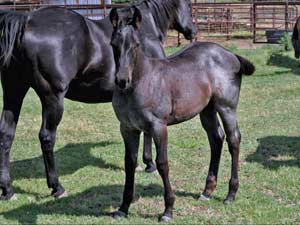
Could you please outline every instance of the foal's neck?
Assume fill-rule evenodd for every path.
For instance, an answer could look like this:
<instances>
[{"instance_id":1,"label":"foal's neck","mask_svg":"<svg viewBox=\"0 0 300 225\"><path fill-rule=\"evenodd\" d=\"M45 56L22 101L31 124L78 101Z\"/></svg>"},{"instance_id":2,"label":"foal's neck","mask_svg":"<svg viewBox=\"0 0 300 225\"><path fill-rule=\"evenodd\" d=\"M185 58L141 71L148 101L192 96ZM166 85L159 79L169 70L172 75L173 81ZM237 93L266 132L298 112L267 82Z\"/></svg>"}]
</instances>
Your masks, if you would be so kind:
<instances>
[{"instance_id":1,"label":"foal's neck","mask_svg":"<svg viewBox=\"0 0 300 225\"><path fill-rule=\"evenodd\" d=\"M136 50L135 62L133 70L133 74L132 79L133 79L133 83L137 84L137 83L142 77L147 76L147 75L151 69L150 62L151 61L149 57L146 56L141 48L141 46L139 46Z\"/></svg>"}]
</instances>

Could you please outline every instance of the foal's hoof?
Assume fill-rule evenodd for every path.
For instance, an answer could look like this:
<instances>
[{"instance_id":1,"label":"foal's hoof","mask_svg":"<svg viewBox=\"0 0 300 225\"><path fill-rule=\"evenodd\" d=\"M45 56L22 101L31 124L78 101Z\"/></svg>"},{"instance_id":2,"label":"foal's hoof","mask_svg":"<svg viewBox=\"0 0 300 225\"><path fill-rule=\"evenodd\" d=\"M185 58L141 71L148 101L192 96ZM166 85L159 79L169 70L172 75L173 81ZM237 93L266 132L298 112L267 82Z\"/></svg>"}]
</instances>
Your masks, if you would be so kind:
<instances>
[{"instance_id":1,"label":"foal's hoof","mask_svg":"<svg viewBox=\"0 0 300 225\"><path fill-rule=\"evenodd\" d=\"M145 169L145 172L150 173L154 172L155 170L156 172L156 167L154 163L152 162L148 164L147 165Z\"/></svg>"},{"instance_id":2,"label":"foal's hoof","mask_svg":"<svg viewBox=\"0 0 300 225\"><path fill-rule=\"evenodd\" d=\"M115 220L116 219L126 218L127 216L127 214L126 213L119 210L115 212L112 214L112 216Z\"/></svg>"},{"instance_id":3,"label":"foal's hoof","mask_svg":"<svg viewBox=\"0 0 300 225\"><path fill-rule=\"evenodd\" d=\"M59 190L55 192L56 191L52 191L51 195L56 199L60 199L66 197L68 197L68 193L63 189L61 190Z\"/></svg>"},{"instance_id":4,"label":"foal's hoof","mask_svg":"<svg viewBox=\"0 0 300 225\"><path fill-rule=\"evenodd\" d=\"M172 218L169 216L164 215L160 217L159 222L169 222Z\"/></svg>"},{"instance_id":5,"label":"foal's hoof","mask_svg":"<svg viewBox=\"0 0 300 225\"><path fill-rule=\"evenodd\" d=\"M68 192L64 191L64 192L56 197L55 198L59 199L63 198L68 197Z\"/></svg>"},{"instance_id":6,"label":"foal's hoof","mask_svg":"<svg viewBox=\"0 0 300 225\"><path fill-rule=\"evenodd\" d=\"M205 201L209 201L210 199L210 197L204 194L201 194L200 198L199 196L199 200Z\"/></svg>"},{"instance_id":7,"label":"foal's hoof","mask_svg":"<svg viewBox=\"0 0 300 225\"><path fill-rule=\"evenodd\" d=\"M1 202L2 201L15 200L17 199L17 198L15 194L14 193L14 192L10 193L9 193L5 195L2 194L0 197Z\"/></svg>"}]
</instances>

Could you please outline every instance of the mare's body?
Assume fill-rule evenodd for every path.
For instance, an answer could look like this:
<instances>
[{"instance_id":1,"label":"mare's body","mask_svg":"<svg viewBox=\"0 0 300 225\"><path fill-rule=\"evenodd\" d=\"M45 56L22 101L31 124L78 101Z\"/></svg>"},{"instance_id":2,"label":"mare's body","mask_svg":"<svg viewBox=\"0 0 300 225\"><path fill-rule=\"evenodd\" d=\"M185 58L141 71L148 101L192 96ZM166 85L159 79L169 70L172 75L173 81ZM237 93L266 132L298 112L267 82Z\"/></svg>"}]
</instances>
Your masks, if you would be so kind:
<instances>
[{"instance_id":1,"label":"mare's body","mask_svg":"<svg viewBox=\"0 0 300 225\"><path fill-rule=\"evenodd\" d=\"M298 59L300 56L300 17L298 17L294 26L292 36L292 43L294 48L295 56Z\"/></svg>"},{"instance_id":2,"label":"mare's body","mask_svg":"<svg viewBox=\"0 0 300 225\"><path fill-rule=\"evenodd\" d=\"M112 27L107 18L100 21L92 21L70 10L57 7L50 7L27 13L18 13L6 11L0 11L0 65L4 104L0 124L0 187L2 191L1 199L10 199L14 193L12 188L9 167L9 158L11 145L13 140L23 100L29 88L33 88L41 100L42 108L42 124L39 135L46 171L48 187L52 189L53 196L60 197L65 195L65 191L59 181L54 158L53 150L55 142L57 126L60 122L63 113L64 97L77 101L92 103L111 102L114 83L115 64L110 42ZM192 38L194 29L189 11L189 5L187 0L146 0L137 5L148 19L142 25L143 32L140 36L143 48L147 54L153 57L165 57L162 46L168 27L173 26L178 30L184 32L185 37ZM120 10L120 16L123 12L127 16L120 19L130 20L131 7ZM151 154L151 138L146 136L148 150ZM150 153L147 158L152 161ZM167 6L174 6L169 9Z\"/></svg>"}]
</instances>

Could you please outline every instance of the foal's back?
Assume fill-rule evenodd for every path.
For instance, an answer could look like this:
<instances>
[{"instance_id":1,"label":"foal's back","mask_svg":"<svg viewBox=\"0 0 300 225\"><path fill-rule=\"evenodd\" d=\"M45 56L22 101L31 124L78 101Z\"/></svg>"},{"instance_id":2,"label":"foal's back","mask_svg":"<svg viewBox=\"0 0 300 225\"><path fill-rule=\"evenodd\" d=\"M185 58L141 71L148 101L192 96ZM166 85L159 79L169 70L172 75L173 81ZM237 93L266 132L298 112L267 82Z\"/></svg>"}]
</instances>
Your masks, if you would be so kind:
<instances>
[{"instance_id":1,"label":"foal's back","mask_svg":"<svg viewBox=\"0 0 300 225\"><path fill-rule=\"evenodd\" d=\"M236 55L217 44L208 42L195 42L185 47L180 51L170 56L166 59L160 61L166 68L168 70L175 67L176 69L176 74L171 73L167 76L173 77L174 76L181 76L183 72L185 74L190 74L187 76L192 76L197 74L197 77L203 77L208 75L208 73L220 73L226 71L226 73L230 74L238 73L240 69L240 63ZM196 70L199 69L199 71Z\"/></svg>"},{"instance_id":2,"label":"foal's back","mask_svg":"<svg viewBox=\"0 0 300 225\"><path fill-rule=\"evenodd\" d=\"M220 88L221 83L234 80L239 80L240 76L237 76L241 68L241 64L237 56L219 45L207 42L196 42L189 45L180 51L174 54L165 59L152 59L154 68L152 73L155 77L158 74L173 88L177 87L177 89L186 88L186 85L192 86L198 84L198 83L208 85L212 92L217 88ZM223 89L227 86L223 83L222 87Z\"/></svg>"}]
</instances>

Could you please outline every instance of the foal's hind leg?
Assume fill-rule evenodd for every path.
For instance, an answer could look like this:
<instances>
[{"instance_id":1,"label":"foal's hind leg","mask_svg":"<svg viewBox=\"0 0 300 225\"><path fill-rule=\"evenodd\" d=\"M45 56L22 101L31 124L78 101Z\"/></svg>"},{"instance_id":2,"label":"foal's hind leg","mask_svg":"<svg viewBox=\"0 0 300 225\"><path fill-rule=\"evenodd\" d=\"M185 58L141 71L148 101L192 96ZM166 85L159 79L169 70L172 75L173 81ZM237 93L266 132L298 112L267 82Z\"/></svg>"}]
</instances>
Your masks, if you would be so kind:
<instances>
[{"instance_id":1,"label":"foal's hind leg","mask_svg":"<svg viewBox=\"0 0 300 225\"><path fill-rule=\"evenodd\" d=\"M217 179L220 160L221 154L224 138L224 133L219 123L216 110L212 102L210 102L208 106L200 113L200 117L202 125L206 132L209 140L211 151L211 157L208 175L206 181L205 188L200 198L204 200L209 200L211 193L215 190L217 183Z\"/></svg>"},{"instance_id":2,"label":"foal's hind leg","mask_svg":"<svg viewBox=\"0 0 300 225\"><path fill-rule=\"evenodd\" d=\"M20 80L20 78L15 78L14 74L9 74L3 73L1 78L3 91L3 109L0 122L0 187L2 190L1 200L9 200L14 194L13 190L11 186L10 169L9 171L10 164L9 160L11 147L14 137L17 124L19 117L20 111L24 97L30 87Z\"/></svg>"},{"instance_id":3,"label":"foal's hind leg","mask_svg":"<svg viewBox=\"0 0 300 225\"><path fill-rule=\"evenodd\" d=\"M45 167L47 179L48 188L52 188L52 193L51 193L54 197L58 198L66 196L66 192L62 186L59 182L55 161L53 150L55 144L57 127L62 118L63 112L63 107L64 93L53 93L46 95L39 95L42 105L42 125L39 133L39 137L41 145Z\"/></svg>"},{"instance_id":4,"label":"foal's hind leg","mask_svg":"<svg viewBox=\"0 0 300 225\"><path fill-rule=\"evenodd\" d=\"M229 152L230 152L232 160L231 172L231 176L229 184L229 191L227 196L224 201L224 204L228 204L234 201L239 186L238 175L239 154L240 148L241 137L240 132L238 128L236 116L236 108L234 107L223 106L218 108L218 113L220 114L224 127L226 135L226 139L228 143Z\"/></svg>"}]
</instances>

